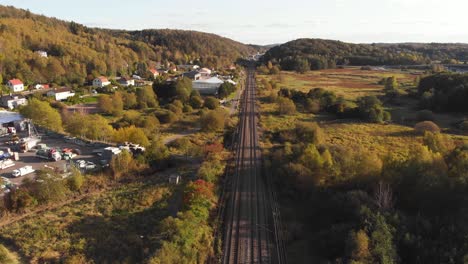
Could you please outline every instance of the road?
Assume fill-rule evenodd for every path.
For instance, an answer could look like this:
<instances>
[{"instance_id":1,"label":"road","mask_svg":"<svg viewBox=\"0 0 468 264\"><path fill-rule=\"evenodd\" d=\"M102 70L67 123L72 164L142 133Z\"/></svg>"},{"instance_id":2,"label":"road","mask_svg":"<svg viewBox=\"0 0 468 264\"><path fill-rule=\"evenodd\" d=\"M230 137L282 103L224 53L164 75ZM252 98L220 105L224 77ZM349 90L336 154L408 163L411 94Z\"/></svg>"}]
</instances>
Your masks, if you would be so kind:
<instances>
[{"instance_id":1,"label":"road","mask_svg":"<svg viewBox=\"0 0 468 264\"><path fill-rule=\"evenodd\" d=\"M275 214L276 206L269 187L269 181L261 175L261 152L258 144L259 140L257 130L258 120L257 116L254 71L253 67L248 69L245 90L240 101L240 121L237 133L237 141L235 145L235 165L232 173L227 175L226 203L223 210L224 219L223 250L223 263L285 263L284 258L280 257L284 254L278 244L277 226Z\"/></svg>"}]
</instances>

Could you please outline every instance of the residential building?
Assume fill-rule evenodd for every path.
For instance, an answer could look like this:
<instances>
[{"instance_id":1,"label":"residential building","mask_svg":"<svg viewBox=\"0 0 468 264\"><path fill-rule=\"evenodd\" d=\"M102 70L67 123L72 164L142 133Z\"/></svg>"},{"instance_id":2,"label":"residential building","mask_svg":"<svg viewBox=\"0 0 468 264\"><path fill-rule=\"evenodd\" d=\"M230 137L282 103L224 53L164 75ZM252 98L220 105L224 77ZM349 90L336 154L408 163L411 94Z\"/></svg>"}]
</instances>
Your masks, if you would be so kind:
<instances>
[{"instance_id":1,"label":"residential building","mask_svg":"<svg viewBox=\"0 0 468 264\"><path fill-rule=\"evenodd\" d=\"M202 77L210 77L212 73L213 72L209 69L207 68L203 68L199 71Z\"/></svg>"},{"instance_id":2,"label":"residential building","mask_svg":"<svg viewBox=\"0 0 468 264\"><path fill-rule=\"evenodd\" d=\"M50 88L49 84L37 84L33 87L37 90L46 89L48 89Z\"/></svg>"},{"instance_id":3,"label":"residential building","mask_svg":"<svg viewBox=\"0 0 468 264\"><path fill-rule=\"evenodd\" d=\"M24 91L24 85L22 81L18 79L12 79L7 82L7 87L14 93Z\"/></svg>"},{"instance_id":4,"label":"residential building","mask_svg":"<svg viewBox=\"0 0 468 264\"><path fill-rule=\"evenodd\" d=\"M70 97L76 96L75 95L75 94L71 88L63 87L62 88L54 89L53 89L48 92L47 91L47 96L52 97L54 97L56 101L59 101L66 100Z\"/></svg>"},{"instance_id":5,"label":"residential building","mask_svg":"<svg viewBox=\"0 0 468 264\"><path fill-rule=\"evenodd\" d=\"M2 106L11 110L16 108L22 105L27 105L27 99L22 95L10 95L12 94L5 96L1 97L1 102Z\"/></svg>"},{"instance_id":6,"label":"residential building","mask_svg":"<svg viewBox=\"0 0 468 264\"><path fill-rule=\"evenodd\" d=\"M93 82L93 87L100 88L104 87L111 84L111 83L106 77L102 76L99 77L94 79Z\"/></svg>"},{"instance_id":7,"label":"residential building","mask_svg":"<svg viewBox=\"0 0 468 264\"><path fill-rule=\"evenodd\" d=\"M224 81L216 77L211 77L213 78L196 80L192 82L192 89L197 90L200 94L207 95L213 95L217 94L219 88L224 82Z\"/></svg>"},{"instance_id":8,"label":"residential building","mask_svg":"<svg viewBox=\"0 0 468 264\"><path fill-rule=\"evenodd\" d=\"M153 77L153 78L157 78L160 74L160 72L156 69L153 68L149 70L151 73Z\"/></svg>"},{"instance_id":9,"label":"residential building","mask_svg":"<svg viewBox=\"0 0 468 264\"><path fill-rule=\"evenodd\" d=\"M197 71L188 71L190 72L186 72L182 74L182 76L188 78L192 80L197 80L201 79L202 74Z\"/></svg>"},{"instance_id":10,"label":"residential building","mask_svg":"<svg viewBox=\"0 0 468 264\"><path fill-rule=\"evenodd\" d=\"M118 81L119 84L125 87L130 86L135 86L135 80L130 78L128 78L122 77L124 78L120 78Z\"/></svg>"},{"instance_id":11,"label":"residential building","mask_svg":"<svg viewBox=\"0 0 468 264\"><path fill-rule=\"evenodd\" d=\"M200 66L196 65L189 64L185 65L177 65L177 69L180 71L192 71L200 69Z\"/></svg>"},{"instance_id":12,"label":"residential building","mask_svg":"<svg viewBox=\"0 0 468 264\"><path fill-rule=\"evenodd\" d=\"M39 50L35 52L37 54L41 57L47 58L48 56L47 52L42 50Z\"/></svg>"}]
</instances>

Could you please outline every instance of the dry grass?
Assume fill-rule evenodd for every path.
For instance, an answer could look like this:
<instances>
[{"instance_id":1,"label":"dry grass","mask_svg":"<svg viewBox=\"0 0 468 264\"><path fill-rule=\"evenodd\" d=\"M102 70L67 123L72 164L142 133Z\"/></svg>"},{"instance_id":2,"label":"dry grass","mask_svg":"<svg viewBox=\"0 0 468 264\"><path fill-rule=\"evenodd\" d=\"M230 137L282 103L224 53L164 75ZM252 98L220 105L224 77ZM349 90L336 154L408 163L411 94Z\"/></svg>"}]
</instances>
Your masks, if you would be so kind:
<instances>
[{"instance_id":1,"label":"dry grass","mask_svg":"<svg viewBox=\"0 0 468 264\"><path fill-rule=\"evenodd\" d=\"M337 95L342 96L347 99L354 99L361 96L370 95L379 95L383 94L383 85L377 84L381 79L394 76L402 83L406 85L410 85L414 82L415 76L407 72L397 70L381 71L373 70L369 71L356 68L348 68L344 69L333 69L317 71L311 71L305 74L300 74L293 72L287 72L283 71L280 75L274 76L260 76L260 78L271 78L275 81L279 82L280 86L307 92L312 88L321 88L335 92Z\"/></svg>"}]
</instances>

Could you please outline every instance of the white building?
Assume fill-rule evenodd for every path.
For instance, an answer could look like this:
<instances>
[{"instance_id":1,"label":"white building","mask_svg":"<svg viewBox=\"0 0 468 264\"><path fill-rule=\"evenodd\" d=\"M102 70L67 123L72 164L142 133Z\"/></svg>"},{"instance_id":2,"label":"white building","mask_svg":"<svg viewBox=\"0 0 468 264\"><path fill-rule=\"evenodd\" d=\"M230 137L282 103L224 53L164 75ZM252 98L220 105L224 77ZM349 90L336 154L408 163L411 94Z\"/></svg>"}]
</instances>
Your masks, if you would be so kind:
<instances>
[{"instance_id":1,"label":"white building","mask_svg":"<svg viewBox=\"0 0 468 264\"><path fill-rule=\"evenodd\" d=\"M38 50L37 52L36 50L36 54L37 54L41 57L47 58L48 56L47 52L42 50Z\"/></svg>"},{"instance_id":2,"label":"white building","mask_svg":"<svg viewBox=\"0 0 468 264\"><path fill-rule=\"evenodd\" d=\"M212 95L217 94L219 88L224 82L224 81L216 77L211 77L213 78L206 79L196 80L192 82L192 88L197 91L201 94L208 95Z\"/></svg>"},{"instance_id":3,"label":"white building","mask_svg":"<svg viewBox=\"0 0 468 264\"><path fill-rule=\"evenodd\" d=\"M102 76L99 77L94 79L93 82L93 87L100 88L104 87L111 84L111 83L106 77Z\"/></svg>"},{"instance_id":4,"label":"white building","mask_svg":"<svg viewBox=\"0 0 468 264\"><path fill-rule=\"evenodd\" d=\"M24 96L20 95L9 95L1 97L1 102L2 106L11 110L16 108L22 105L27 105L27 100Z\"/></svg>"},{"instance_id":5,"label":"white building","mask_svg":"<svg viewBox=\"0 0 468 264\"><path fill-rule=\"evenodd\" d=\"M24 91L24 85L21 80L17 79L12 79L7 82L7 85L11 91L12 92L14 93Z\"/></svg>"},{"instance_id":6,"label":"white building","mask_svg":"<svg viewBox=\"0 0 468 264\"><path fill-rule=\"evenodd\" d=\"M210 69L206 68L201 68L203 69L199 70L199 72L202 76L203 77L210 77L212 73L212 71Z\"/></svg>"},{"instance_id":7,"label":"white building","mask_svg":"<svg viewBox=\"0 0 468 264\"><path fill-rule=\"evenodd\" d=\"M151 72L151 73L154 79L156 79L160 74L160 72L156 69L153 68L153 69L148 70Z\"/></svg>"},{"instance_id":8,"label":"white building","mask_svg":"<svg viewBox=\"0 0 468 264\"><path fill-rule=\"evenodd\" d=\"M64 87L62 88L50 90L51 91L47 92L47 96L52 97L54 97L56 101L59 101L66 100L71 97L75 96L75 94L72 90L71 88Z\"/></svg>"}]
</instances>

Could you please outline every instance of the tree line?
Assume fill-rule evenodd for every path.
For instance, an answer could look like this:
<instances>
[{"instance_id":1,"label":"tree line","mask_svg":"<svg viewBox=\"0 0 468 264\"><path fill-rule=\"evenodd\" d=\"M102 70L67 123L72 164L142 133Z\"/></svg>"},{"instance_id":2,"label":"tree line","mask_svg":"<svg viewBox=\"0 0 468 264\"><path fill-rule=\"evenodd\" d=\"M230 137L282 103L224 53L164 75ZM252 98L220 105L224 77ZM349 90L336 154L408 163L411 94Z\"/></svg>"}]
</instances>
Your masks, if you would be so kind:
<instances>
[{"instance_id":1,"label":"tree line","mask_svg":"<svg viewBox=\"0 0 468 264\"><path fill-rule=\"evenodd\" d=\"M337 41L317 39L298 39L272 48L267 51L261 60L266 64L269 61L280 66L282 70L294 70L300 72L304 72L310 70L316 70L334 68L338 65L352 65L356 66L375 65L404 65L427 64L434 60L442 60L446 62L456 63L467 59L467 52L468 46L464 45L426 45L413 46L398 44L391 45L367 44L354 44Z\"/></svg>"},{"instance_id":2,"label":"tree line","mask_svg":"<svg viewBox=\"0 0 468 264\"><path fill-rule=\"evenodd\" d=\"M229 65L239 57L254 52L253 48L234 41L211 34L198 32L177 30L120 31L90 28L74 22L67 22L56 19L34 14L28 11L0 5L0 34L2 38L2 44L0 48L0 67L3 80L18 78L27 84L40 83L55 83L61 85L81 85L100 75L113 76L129 76L136 72L144 77L148 70L160 64L164 67L176 64L198 63L207 67L218 68ZM50 55L45 58L36 53L39 49L45 51Z\"/></svg>"}]
</instances>

